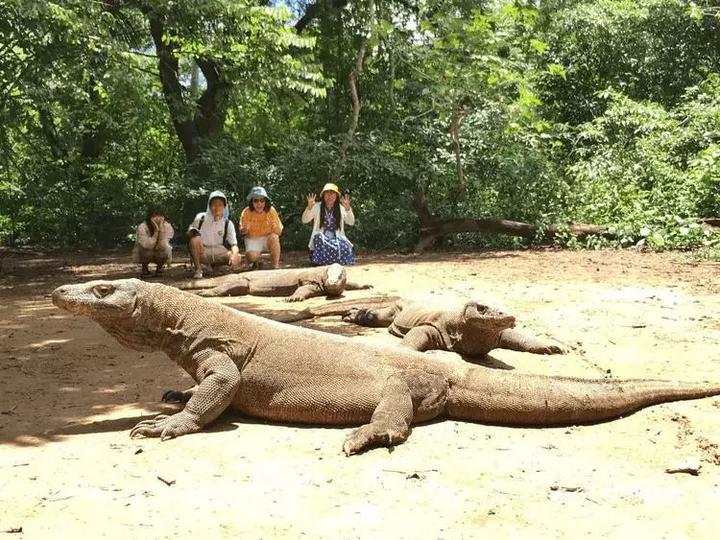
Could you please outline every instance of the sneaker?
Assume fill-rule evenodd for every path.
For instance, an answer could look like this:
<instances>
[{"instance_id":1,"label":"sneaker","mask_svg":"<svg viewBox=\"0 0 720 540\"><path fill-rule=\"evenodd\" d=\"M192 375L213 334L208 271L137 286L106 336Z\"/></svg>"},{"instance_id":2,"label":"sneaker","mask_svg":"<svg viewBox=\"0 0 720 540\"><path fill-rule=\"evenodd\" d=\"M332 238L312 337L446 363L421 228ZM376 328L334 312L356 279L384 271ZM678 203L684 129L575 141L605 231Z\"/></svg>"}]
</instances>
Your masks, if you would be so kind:
<instances>
[{"instance_id":1,"label":"sneaker","mask_svg":"<svg viewBox=\"0 0 720 540\"><path fill-rule=\"evenodd\" d=\"M193 279L201 279L203 278L203 274L202 269L198 269L194 272L193 277Z\"/></svg>"}]
</instances>

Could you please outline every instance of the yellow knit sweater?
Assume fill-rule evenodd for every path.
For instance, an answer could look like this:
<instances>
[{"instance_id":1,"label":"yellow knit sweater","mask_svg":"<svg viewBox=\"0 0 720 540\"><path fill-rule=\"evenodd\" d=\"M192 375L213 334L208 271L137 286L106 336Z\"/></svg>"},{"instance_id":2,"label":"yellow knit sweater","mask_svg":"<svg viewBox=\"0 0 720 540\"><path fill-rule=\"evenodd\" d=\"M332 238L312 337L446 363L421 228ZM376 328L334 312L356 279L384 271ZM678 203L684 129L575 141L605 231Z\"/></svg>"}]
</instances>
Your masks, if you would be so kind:
<instances>
[{"instance_id":1,"label":"yellow knit sweater","mask_svg":"<svg viewBox=\"0 0 720 540\"><path fill-rule=\"evenodd\" d=\"M265 236L271 234L281 235L283 227L275 208L271 208L268 212L256 212L247 207L243 209L240 218L240 228L248 238L256 238Z\"/></svg>"}]
</instances>

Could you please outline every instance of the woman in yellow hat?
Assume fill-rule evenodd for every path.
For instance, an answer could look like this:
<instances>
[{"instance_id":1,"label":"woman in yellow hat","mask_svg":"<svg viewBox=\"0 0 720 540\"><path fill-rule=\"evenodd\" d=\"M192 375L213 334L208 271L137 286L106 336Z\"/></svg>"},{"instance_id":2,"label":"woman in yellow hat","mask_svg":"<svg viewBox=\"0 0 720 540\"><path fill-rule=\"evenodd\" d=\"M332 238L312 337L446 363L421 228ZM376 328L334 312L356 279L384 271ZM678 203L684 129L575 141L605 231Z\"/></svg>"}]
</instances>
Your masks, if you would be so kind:
<instances>
[{"instance_id":1,"label":"woman in yellow hat","mask_svg":"<svg viewBox=\"0 0 720 540\"><path fill-rule=\"evenodd\" d=\"M333 183L326 183L320 193L320 202L316 202L315 194L307 194L307 206L302 215L302 223L313 222L313 229L309 244L311 252L311 264L316 265L326 265L336 263L345 265L354 263L353 244L345 237L344 225L352 226L355 220L351 205L351 201L348 195L341 197L339 187Z\"/></svg>"}]
</instances>

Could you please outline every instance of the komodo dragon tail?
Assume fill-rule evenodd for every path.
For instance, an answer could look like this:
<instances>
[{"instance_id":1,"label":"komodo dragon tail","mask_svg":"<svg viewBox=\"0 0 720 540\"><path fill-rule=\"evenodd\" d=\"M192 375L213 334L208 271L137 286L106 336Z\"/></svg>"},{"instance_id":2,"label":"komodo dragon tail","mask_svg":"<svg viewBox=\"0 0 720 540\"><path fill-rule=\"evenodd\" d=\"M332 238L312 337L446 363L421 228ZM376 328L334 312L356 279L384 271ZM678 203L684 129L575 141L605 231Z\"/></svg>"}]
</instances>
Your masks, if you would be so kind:
<instances>
[{"instance_id":1,"label":"komodo dragon tail","mask_svg":"<svg viewBox=\"0 0 720 540\"><path fill-rule=\"evenodd\" d=\"M290 323L320 317L344 315L352 308L380 308L388 306L399 300L401 297L395 296L380 295L371 297L344 300L327 303L320 306L309 307L299 311L287 313L277 316L272 317L275 321Z\"/></svg>"},{"instance_id":2,"label":"komodo dragon tail","mask_svg":"<svg viewBox=\"0 0 720 540\"><path fill-rule=\"evenodd\" d=\"M607 380L515 374L472 367L457 384L451 384L446 409L449 418L501 425L549 426L593 423L623 416L650 405L679 400L702 398L720 394L720 384L696 383L643 379Z\"/></svg>"}]
</instances>

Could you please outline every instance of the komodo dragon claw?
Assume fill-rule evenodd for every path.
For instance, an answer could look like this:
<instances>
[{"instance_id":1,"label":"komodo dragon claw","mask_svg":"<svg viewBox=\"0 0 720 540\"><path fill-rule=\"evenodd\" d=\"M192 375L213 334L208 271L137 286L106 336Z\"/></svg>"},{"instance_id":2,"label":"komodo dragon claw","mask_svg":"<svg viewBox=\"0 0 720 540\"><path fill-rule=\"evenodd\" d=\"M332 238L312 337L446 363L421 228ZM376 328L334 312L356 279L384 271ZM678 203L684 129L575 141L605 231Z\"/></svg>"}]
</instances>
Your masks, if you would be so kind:
<instances>
[{"instance_id":1,"label":"komodo dragon claw","mask_svg":"<svg viewBox=\"0 0 720 540\"><path fill-rule=\"evenodd\" d=\"M368 424L352 431L346 438L343 445L343 452L348 456L360 453L375 447L391 447L405 441L408 437L409 433L409 429L398 429L393 426L380 426L373 424Z\"/></svg>"},{"instance_id":2,"label":"komodo dragon claw","mask_svg":"<svg viewBox=\"0 0 720 540\"><path fill-rule=\"evenodd\" d=\"M167 403L186 403L189 399L185 392L174 390L168 390L161 396L161 401Z\"/></svg>"},{"instance_id":3,"label":"komodo dragon claw","mask_svg":"<svg viewBox=\"0 0 720 540\"><path fill-rule=\"evenodd\" d=\"M192 418L185 410L173 415L159 415L152 419L144 420L138 423L130 432L130 437L135 438L136 436L151 437L159 437L162 441L183 435L200 431L201 427L199 423Z\"/></svg>"}]
</instances>

